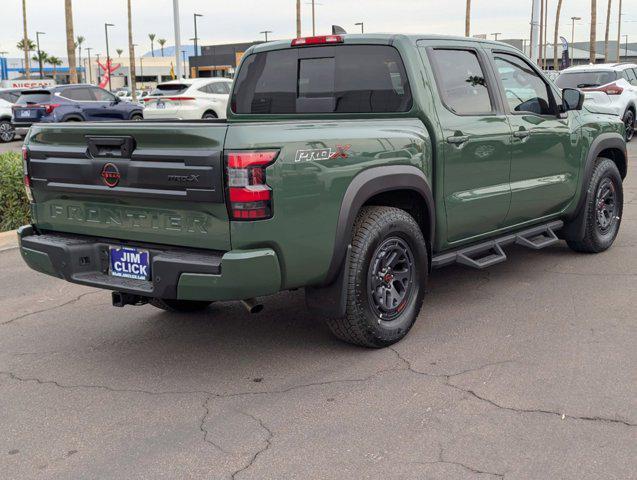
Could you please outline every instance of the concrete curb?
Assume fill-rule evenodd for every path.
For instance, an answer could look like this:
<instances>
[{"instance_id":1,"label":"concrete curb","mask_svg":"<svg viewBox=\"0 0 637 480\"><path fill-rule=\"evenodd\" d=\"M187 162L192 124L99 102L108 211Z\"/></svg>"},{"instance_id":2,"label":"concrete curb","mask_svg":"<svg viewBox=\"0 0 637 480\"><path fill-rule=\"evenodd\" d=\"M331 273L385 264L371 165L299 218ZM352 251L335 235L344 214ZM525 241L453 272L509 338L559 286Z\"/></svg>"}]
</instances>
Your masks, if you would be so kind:
<instances>
[{"instance_id":1,"label":"concrete curb","mask_svg":"<svg viewBox=\"0 0 637 480\"><path fill-rule=\"evenodd\" d=\"M12 230L10 231L0 232L0 252L7 250L13 249L18 247L17 230Z\"/></svg>"}]
</instances>

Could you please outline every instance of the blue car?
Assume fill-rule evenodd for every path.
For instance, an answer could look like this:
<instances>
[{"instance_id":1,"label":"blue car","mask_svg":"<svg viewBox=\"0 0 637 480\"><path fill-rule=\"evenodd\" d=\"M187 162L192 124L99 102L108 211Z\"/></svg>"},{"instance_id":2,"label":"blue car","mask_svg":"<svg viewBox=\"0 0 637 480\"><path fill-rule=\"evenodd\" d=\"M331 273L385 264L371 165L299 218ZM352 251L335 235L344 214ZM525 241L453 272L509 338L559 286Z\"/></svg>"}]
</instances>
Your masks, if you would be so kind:
<instances>
[{"instance_id":1,"label":"blue car","mask_svg":"<svg viewBox=\"0 0 637 480\"><path fill-rule=\"evenodd\" d=\"M52 88L24 90L13 107L13 122L17 134L22 135L26 134L30 126L35 123L94 121L137 120L143 120L143 111L142 106L121 101L116 95L93 85L75 84L50 87Z\"/></svg>"}]
</instances>

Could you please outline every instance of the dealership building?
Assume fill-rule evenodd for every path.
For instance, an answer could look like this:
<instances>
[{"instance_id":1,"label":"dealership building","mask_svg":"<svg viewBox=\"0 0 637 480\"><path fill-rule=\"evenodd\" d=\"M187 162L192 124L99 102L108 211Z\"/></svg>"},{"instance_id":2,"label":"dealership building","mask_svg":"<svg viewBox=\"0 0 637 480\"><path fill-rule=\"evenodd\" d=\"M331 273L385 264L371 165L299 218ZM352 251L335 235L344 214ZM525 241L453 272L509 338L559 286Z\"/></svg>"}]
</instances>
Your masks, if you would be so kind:
<instances>
[{"instance_id":1,"label":"dealership building","mask_svg":"<svg viewBox=\"0 0 637 480\"><path fill-rule=\"evenodd\" d=\"M189 58L190 72L190 77L233 77L235 71L245 51L253 45L257 45L264 42L256 41L252 42L200 46L200 56L192 56Z\"/></svg>"}]
</instances>

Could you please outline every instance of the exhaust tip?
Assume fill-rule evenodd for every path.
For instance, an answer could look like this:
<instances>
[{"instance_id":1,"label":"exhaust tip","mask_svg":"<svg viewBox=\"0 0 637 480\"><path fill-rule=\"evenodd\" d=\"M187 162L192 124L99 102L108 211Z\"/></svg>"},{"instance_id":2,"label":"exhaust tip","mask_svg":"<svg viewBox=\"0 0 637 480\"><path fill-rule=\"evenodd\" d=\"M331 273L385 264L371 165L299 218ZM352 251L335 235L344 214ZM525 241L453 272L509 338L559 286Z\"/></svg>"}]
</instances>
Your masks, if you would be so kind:
<instances>
[{"instance_id":1,"label":"exhaust tip","mask_svg":"<svg viewBox=\"0 0 637 480\"><path fill-rule=\"evenodd\" d=\"M255 298L249 298L251 299L247 299L241 300L242 305L244 306L249 313L254 314L258 313L262 311L264 307L262 303L261 305Z\"/></svg>"}]
</instances>

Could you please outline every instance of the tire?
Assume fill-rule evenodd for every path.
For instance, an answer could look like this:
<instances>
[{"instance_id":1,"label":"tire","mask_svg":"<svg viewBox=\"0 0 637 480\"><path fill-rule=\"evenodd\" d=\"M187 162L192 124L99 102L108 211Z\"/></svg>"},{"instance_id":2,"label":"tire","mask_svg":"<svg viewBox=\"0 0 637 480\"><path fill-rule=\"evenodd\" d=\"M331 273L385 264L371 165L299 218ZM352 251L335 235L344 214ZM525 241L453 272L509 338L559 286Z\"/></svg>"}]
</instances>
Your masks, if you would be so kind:
<instances>
[{"instance_id":1,"label":"tire","mask_svg":"<svg viewBox=\"0 0 637 480\"><path fill-rule=\"evenodd\" d=\"M185 313L201 311L206 309L212 302L210 301L193 301L169 299L153 298L150 302L150 304L160 309L172 312L180 312Z\"/></svg>"},{"instance_id":2,"label":"tire","mask_svg":"<svg viewBox=\"0 0 637 480\"><path fill-rule=\"evenodd\" d=\"M131 116L131 120L134 121L140 121L144 120L144 118L142 114L136 113Z\"/></svg>"},{"instance_id":3,"label":"tire","mask_svg":"<svg viewBox=\"0 0 637 480\"><path fill-rule=\"evenodd\" d=\"M202 119L216 119L219 117L213 112L208 111L203 114Z\"/></svg>"},{"instance_id":4,"label":"tire","mask_svg":"<svg viewBox=\"0 0 637 480\"><path fill-rule=\"evenodd\" d=\"M628 109L624 115L623 120L625 125L626 131L626 142L630 142L634 136L635 128L635 111Z\"/></svg>"},{"instance_id":5,"label":"tire","mask_svg":"<svg viewBox=\"0 0 637 480\"><path fill-rule=\"evenodd\" d=\"M16 136L15 129L11 122L8 120L0 120L0 142L6 143L10 142L14 140Z\"/></svg>"},{"instance_id":6,"label":"tire","mask_svg":"<svg viewBox=\"0 0 637 480\"><path fill-rule=\"evenodd\" d=\"M328 319L327 324L336 337L346 342L370 348L382 348L393 344L404 338L414 324L422 305L428 273L427 249L423 235L417 223L407 212L394 207L370 206L363 207L356 218L353 230L352 247L346 274L347 299L345 317Z\"/></svg>"},{"instance_id":7,"label":"tire","mask_svg":"<svg viewBox=\"0 0 637 480\"><path fill-rule=\"evenodd\" d=\"M613 243L619 231L623 209L623 188L621 176L616 165L612 160L604 158L598 158L595 166L586 192L585 215L585 231L584 238L580 241L567 241L568 246L575 251L585 253L597 253L607 250Z\"/></svg>"}]
</instances>

